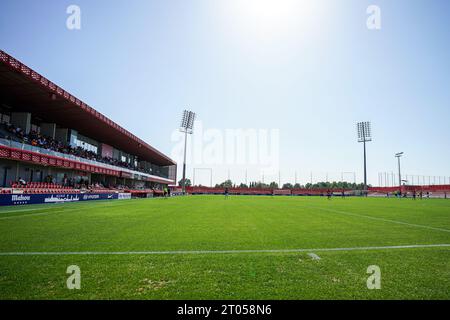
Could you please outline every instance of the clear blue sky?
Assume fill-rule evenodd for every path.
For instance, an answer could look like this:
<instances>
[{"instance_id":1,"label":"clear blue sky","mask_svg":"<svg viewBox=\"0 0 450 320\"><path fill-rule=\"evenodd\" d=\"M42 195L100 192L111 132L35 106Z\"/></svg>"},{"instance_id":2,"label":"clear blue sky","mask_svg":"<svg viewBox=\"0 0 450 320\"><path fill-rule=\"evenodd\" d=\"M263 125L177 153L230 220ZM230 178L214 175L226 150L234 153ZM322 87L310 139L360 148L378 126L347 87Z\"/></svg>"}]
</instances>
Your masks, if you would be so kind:
<instances>
[{"instance_id":1,"label":"clear blue sky","mask_svg":"<svg viewBox=\"0 0 450 320\"><path fill-rule=\"evenodd\" d=\"M378 184L378 172L396 171L395 152L404 151L403 171L410 174L450 176L450 44L449 1L401 0L394 1L330 0L278 0L171 0L167 1L31 0L2 0L0 6L0 47L162 151L170 155L174 145L170 135L178 127L181 110L188 107L196 111L205 128L226 129L280 129L280 168L284 182L298 170L301 174L349 171L362 175L362 146L356 142L355 122L372 120L374 140L368 146L369 183ZM381 7L382 29L375 31L366 28L366 9L371 3ZM76 3L81 9L81 30L71 31L66 28L66 7ZM226 177L228 168L224 165L215 167L214 183ZM232 169L231 176L236 181L243 180L242 168Z\"/></svg>"}]
</instances>

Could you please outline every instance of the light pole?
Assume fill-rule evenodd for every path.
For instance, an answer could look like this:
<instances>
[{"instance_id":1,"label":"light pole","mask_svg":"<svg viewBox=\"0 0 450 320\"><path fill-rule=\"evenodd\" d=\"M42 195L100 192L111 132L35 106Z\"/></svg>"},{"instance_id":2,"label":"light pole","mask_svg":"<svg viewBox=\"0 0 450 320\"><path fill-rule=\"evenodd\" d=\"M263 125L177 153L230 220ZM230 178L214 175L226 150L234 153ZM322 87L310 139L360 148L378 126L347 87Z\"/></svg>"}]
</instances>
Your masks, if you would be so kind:
<instances>
[{"instance_id":1,"label":"light pole","mask_svg":"<svg viewBox=\"0 0 450 320\"><path fill-rule=\"evenodd\" d=\"M279 182L278 186L281 190L281 172L279 169Z\"/></svg>"},{"instance_id":2,"label":"light pole","mask_svg":"<svg viewBox=\"0 0 450 320\"><path fill-rule=\"evenodd\" d=\"M185 133L184 154L183 168L182 181L182 191L184 195L186 192L186 165L187 143L187 135L189 134L193 134L194 120L195 122L196 115L193 111L184 110L180 127L180 131Z\"/></svg>"},{"instance_id":3,"label":"light pole","mask_svg":"<svg viewBox=\"0 0 450 320\"><path fill-rule=\"evenodd\" d=\"M367 175L366 154L366 142L368 142L372 141L371 130L371 123L367 121L365 122L358 122L357 125L358 138L358 142L363 143L364 149L364 191L368 191L367 190ZM368 194L365 192L366 196Z\"/></svg>"},{"instance_id":4,"label":"light pole","mask_svg":"<svg viewBox=\"0 0 450 320\"><path fill-rule=\"evenodd\" d=\"M398 167L399 183L399 187L400 197L402 193L401 190L401 185L402 181L401 176L401 166L400 159L404 153L405 152L399 152L401 153L396 153L395 156L398 160Z\"/></svg>"}]
</instances>

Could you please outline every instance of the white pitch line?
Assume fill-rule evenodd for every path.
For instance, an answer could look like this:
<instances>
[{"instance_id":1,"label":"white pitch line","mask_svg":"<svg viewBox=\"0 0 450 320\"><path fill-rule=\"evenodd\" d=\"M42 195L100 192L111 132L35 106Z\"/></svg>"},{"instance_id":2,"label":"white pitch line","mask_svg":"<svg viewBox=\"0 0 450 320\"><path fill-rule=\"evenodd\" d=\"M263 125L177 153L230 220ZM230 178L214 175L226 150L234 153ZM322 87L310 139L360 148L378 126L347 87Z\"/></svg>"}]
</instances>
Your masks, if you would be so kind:
<instances>
[{"instance_id":1,"label":"white pitch line","mask_svg":"<svg viewBox=\"0 0 450 320\"><path fill-rule=\"evenodd\" d=\"M84 213L88 210L97 207L96 206L92 206L80 207L67 207L63 208L63 206L51 208L54 209L59 209L61 210L49 211L45 212L35 213L16 215L12 215L4 217L0 217L0 221L3 220L9 220L19 218L23 218L39 216L51 215L52 214L68 212L76 211L80 211L80 213ZM9 213L25 211L38 210L45 210L48 208L43 208L37 209L22 210L10 211L3 212L5 213ZM117 207L121 206L119 205L121 204L114 204L113 206L109 205L110 206L104 206L101 208Z\"/></svg>"},{"instance_id":2,"label":"white pitch line","mask_svg":"<svg viewBox=\"0 0 450 320\"><path fill-rule=\"evenodd\" d=\"M18 218L22 218L39 216L48 215L64 212L68 211L72 211L74 209L65 209L67 210L62 210L47 212L35 213L19 215L8 216L4 217L0 217L0 220L9 220Z\"/></svg>"},{"instance_id":3,"label":"white pitch line","mask_svg":"<svg viewBox=\"0 0 450 320\"><path fill-rule=\"evenodd\" d=\"M65 208L61 210L50 211L37 213L24 214L18 215L13 215L4 217L0 217L0 221L3 220L7 220L19 218L23 218L41 216L50 215L60 213L76 211L84 212L86 210L83 210L79 208Z\"/></svg>"},{"instance_id":4,"label":"white pitch line","mask_svg":"<svg viewBox=\"0 0 450 320\"><path fill-rule=\"evenodd\" d=\"M450 244L430 244L428 245L411 245L389 246L356 247L340 248L326 248L304 249L289 249L245 250L206 250L184 251L113 251L109 252L105 251L95 251L73 252L0 252L0 256L53 256L76 255L187 255L226 254L263 253L285 253L318 252L349 251L381 250L392 249L403 249L426 248L446 247L450 247Z\"/></svg>"},{"instance_id":5,"label":"white pitch line","mask_svg":"<svg viewBox=\"0 0 450 320\"><path fill-rule=\"evenodd\" d=\"M417 227L429 229L437 231L450 232L450 230L448 229L417 224L410 223L394 220L381 218L370 216L359 214L338 210L321 207L305 207L303 208L316 209L342 214L359 217L386 222L394 223L413 227Z\"/></svg>"},{"instance_id":6,"label":"white pitch line","mask_svg":"<svg viewBox=\"0 0 450 320\"><path fill-rule=\"evenodd\" d=\"M29 208L27 209L10 210L4 210L0 211L0 214L14 213L19 212L27 212L32 211L45 210L45 208L35 208L29 209Z\"/></svg>"}]
</instances>

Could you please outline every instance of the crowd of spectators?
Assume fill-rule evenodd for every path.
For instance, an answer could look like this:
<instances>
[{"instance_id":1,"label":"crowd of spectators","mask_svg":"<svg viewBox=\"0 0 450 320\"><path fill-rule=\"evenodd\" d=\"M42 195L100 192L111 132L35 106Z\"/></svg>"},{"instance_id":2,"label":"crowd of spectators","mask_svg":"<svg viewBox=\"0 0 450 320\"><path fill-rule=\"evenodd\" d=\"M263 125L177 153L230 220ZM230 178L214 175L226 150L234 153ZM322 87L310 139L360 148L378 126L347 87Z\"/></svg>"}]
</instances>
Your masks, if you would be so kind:
<instances>
[{"instance_id":1,"label":"crowd of spectators","mask_svg":"<svg viewBox=\"0 0 450 320\"><path fill-rule=\"evenodd\" d=\"M82 192L105 192L118 191L118 192L132 189L135 190L157 190L153 187L139 186L129 187L125 185L119 184L106 184L99 182L92 182L90 183L87 179L70 177L65 174L61 182L57 182L56 179L51 175L47 175L43 180L43 182L29 182L20 177L15 181L11 181L11 188L34 190L47 189L52 189L78 190Z\"/></svg>"},{"instance_id":2,"label":"crowd of spectators","mask_svg":"<svg viewBox=\"0 0 450 320\"><path fill-rule=\"evenodd\" d=\"M72 147L61 142L55 139L41 134L33 130L32 130L27 134L20 128L8 123L4 124L4 128L9 134L18 139L23 143L53 151L73 155L79 157L104 163L121 167L133 170L150 174L158 174L159 172L154 173L152 169L141 168L129 163L108 157L104 157L92 151L87 150L81 147ZM5 138L10 139L11 137L6 136Z\"/></svg>"}]
</instances>

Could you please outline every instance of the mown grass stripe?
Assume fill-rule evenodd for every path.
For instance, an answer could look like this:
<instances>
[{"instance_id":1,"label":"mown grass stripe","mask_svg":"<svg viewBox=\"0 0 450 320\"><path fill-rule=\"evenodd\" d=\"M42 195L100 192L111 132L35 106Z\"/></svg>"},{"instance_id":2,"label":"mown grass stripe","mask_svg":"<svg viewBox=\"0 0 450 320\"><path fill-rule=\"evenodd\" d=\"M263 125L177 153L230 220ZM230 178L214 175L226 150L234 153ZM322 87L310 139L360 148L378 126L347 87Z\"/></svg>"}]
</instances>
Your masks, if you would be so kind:
<instances>
[{"instance_id":1,"label":"mown grass stripe","mask_svg":"<svg viewBox=\"0 0 450 320\"><path fill-rule=\"evenodd\" d=\"M437 231L450 232L450 230L448 229L417 224L404 222L402 221L388 219L376 217L365 215L339 210L332 209L316 206L309 206L303 208L313 209L317 209L334 213L344 214L346 215L364 218L374 220L385 222L387 222L404 225L412 227L415 227L424 228Z\"/></svg>"},{"instance_id":2,"label":"mown grass stripe","mask_svg":"<svg viewBox=\"0 0 450 320\"><path fill-rule=\"evenodd\" d=\"M321 248L299 249L274 249L252 250L204 250L182 251L110 251L112 252L104 251L91 251L69 252L0 252L0 256L52 256L75 255L179 255L200 254L198 255L207 254L239 254L250 253L248 254L257 253L285 253L308 252L320 251L321 252L346 251L384 250L395 249L435 248L438 247L450 247L450 244L429 244L427 245L409 245L387 246L355 247L331 248Z\"/></svg>"}]
</instances>

